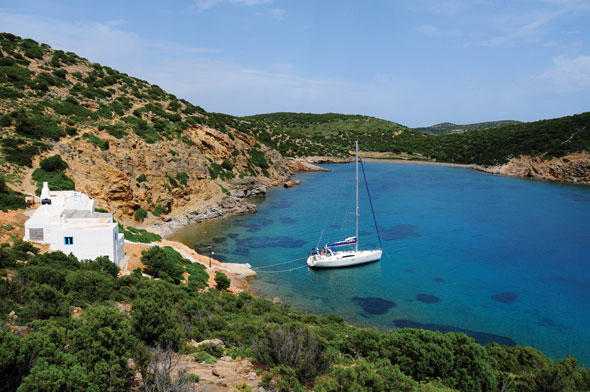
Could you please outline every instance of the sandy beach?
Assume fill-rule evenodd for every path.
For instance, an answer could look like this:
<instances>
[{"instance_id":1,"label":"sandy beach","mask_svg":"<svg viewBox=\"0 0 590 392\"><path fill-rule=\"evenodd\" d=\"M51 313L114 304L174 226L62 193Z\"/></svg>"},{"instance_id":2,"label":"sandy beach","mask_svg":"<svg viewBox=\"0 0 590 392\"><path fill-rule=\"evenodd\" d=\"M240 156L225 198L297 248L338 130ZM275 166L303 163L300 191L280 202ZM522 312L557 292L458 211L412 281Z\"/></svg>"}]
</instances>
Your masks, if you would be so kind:
<instances>
[{"instance_id":1,"label":"sandy beach","mask_svg":"<svg viewBox=\"0 0 590 392\"><path fill-rule=\"evenodd\" d=\"M376 158L362 158L366 162L380 162L402 164L408 164L427 165L440 166L457 167L470 168L475 169L479 167L478 165L468 164L462 164L439 162L433 161L411 160L400 159Z\"/></svg>"}]
</instances>

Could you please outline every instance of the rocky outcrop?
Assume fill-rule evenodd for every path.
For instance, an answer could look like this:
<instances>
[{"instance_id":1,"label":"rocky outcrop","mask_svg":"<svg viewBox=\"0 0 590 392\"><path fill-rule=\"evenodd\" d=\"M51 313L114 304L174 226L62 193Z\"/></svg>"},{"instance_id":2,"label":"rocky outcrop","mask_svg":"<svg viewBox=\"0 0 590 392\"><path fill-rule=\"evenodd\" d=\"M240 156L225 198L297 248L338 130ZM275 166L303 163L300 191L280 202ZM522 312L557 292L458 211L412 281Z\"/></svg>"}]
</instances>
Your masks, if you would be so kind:
<instances>
[{"instance_id":1,"label":"rocky outcrop","mask_svg":"<svg viewBox=\"0 0 590 392\"><path fill-rule=\"evenodd\" d=\"M103 150L81 138L62 139L48 155L59 154L69 164L66 173L76 184L76 189L86 193L94 199L97 207L113 211L116 219L124 224L151 228L164 236L170 234L175 230L188 224L226 215L255 212L256 206L246 200L251 197L264 196L268 188L283 185L294 171L278 152L258 143L254 138L235 130L226 133L203 126L195 126L187 129L184 134L192 143L184 143L177 140L164 140L151 144L131 133L126 138L116 138L105 132L95 131L96 135L109 143L109 149ZM263 170L253 164L249 152L255 149L263 153L269 166ZM135 222L132 215L139 207L151 212L144 222ZM222 169L223 162L230 162Z\"/></svg>"},{"instance_id":2,"label":"rocky outcrop","mask_svg":"<svg viewBox=\"0 0 590 392\"><path fill-rule=\"evenodd\" d=\"M590 184L590 153L586 152L580 152L567 155L563 157L548 159L537 157L524 156L519 158L514 158L504 165L485 167L477 166L476 169L488 173L533 178L546 180L584 184Z\"/></svg>"},{"instance_id":3,"label":"rocky outcrop","mask_svg":"<svg viewBox=\"0 0 590 392\"><path fill-rule=\"evenodd\" d=\"M320 164L333 163L337 164L342 163L347 163L354 162L354 158L353 156L347 157L340 157L320 156L310 156L304 158L306 162L314 164Z\"/></svg>"},{"instance_id":4,"label":"rocky outcrop","mask_svg":"<svg viewBox=\"0 0 590 392\"><path fill-rule=\"evenodd\" d=\"M294 172L330 172L331 170L320 167L313 164L307 161L307 158L286 158L286 162L289 168Z\"/></svg>"},{"instance_id":5,"label":"rocky outcrop","mask_svg":"<svg viewBox=\"0 0 590 392\"><path fill-rule=\"evenodd\" d=\"M290 180L286 182L285 181L284 186L285 188L289 188L293 187L302 183L302 180Z\"/></svg>"}]
</instances>

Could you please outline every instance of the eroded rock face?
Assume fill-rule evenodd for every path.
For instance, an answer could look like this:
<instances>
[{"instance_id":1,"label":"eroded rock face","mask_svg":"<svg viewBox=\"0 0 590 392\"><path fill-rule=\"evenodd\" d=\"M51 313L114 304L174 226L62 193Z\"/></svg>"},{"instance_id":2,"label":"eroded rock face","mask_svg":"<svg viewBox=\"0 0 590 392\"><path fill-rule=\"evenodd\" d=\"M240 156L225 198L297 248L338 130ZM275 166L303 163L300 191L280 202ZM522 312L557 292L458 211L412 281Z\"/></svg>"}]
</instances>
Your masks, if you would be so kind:
<instances>
[{"instance_id":1,"label":"eroded rock face","mask_svg":"<svg viewBox=\"0 0 590 392\"><path fill-rule=\"evenodd\" d=\"M577 152L560 158L544 159L540 157L535 157L525 156L518 158L514 158L504 165L487 167L477 167L477 169L489 173L542 179L552 181L570 182L584 184L590 184L590 153L586 152Z\"/></svg>"},{"instance_id":2,"label":"eroded rock face","mask_svg":"<svg viewBox=\"0 0 590 392\"><path fill-rule=\"evenodd\" d=\"M177 140L164 140L149 145L131 131L125 138L117 139L105 132L93 131L98 137L109 142L109 149L104 151L82 138L60 141L50 154L58 153L70 165L65 173L74 180L77 189L94 198L96 207L106 208L114 212L116 219L124 224L142 225L133 221L133 214L140 207L151 213L157 206L160 213L159 218L150 213L143 224L165 235L184 225L229 214L244 213L256 211L256 207L244 199L256 196L264 196L269 187L282 185L293 172L279 152L262 145L258 145L256 139L236 130L230 130L232 136L208 127L196 126L187 129L183 135L193 143L184 143ZM249 152L253 147L263 152L269 165L265 172L252 164ZM233 165L233 178L212 175L213 164L220 165L225 159ZM256 176L251 175L253 168Z\"/></svg>"}]
</instances>

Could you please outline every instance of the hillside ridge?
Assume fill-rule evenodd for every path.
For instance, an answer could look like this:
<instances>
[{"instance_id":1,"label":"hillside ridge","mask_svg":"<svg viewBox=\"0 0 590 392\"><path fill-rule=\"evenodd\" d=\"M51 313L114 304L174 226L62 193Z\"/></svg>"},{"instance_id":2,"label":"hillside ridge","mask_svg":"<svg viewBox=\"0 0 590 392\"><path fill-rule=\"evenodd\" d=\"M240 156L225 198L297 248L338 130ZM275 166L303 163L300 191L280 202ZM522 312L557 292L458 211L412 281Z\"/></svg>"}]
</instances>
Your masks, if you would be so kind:
<instances>
[{"instance_id":1,"label":"hillside ridge","mask_svg":"<svg viewBox=\"0 0 590 392\"><path fill-rule=\"evenodd\" d=\"M0 143L0 172L16 190L31 194L38 190L42 181L48 181L52 190L75 189L87 193L96 200L96 206L110 210L121 223L148 226L163 234L169 234L175 227L225 214L255 211L255 206L244 199L265 194L267 187L282 184L292 173L287 161L276 151L257 140L246 121L224 114L212 113L164 91L158 86L87 60L72 53L52 49L47 45L2 32L0 36L0 125L2 132ZM48 171L39 168L44 159L57 154L63 160L58 170Z\"/></svg>"}]
</instances>

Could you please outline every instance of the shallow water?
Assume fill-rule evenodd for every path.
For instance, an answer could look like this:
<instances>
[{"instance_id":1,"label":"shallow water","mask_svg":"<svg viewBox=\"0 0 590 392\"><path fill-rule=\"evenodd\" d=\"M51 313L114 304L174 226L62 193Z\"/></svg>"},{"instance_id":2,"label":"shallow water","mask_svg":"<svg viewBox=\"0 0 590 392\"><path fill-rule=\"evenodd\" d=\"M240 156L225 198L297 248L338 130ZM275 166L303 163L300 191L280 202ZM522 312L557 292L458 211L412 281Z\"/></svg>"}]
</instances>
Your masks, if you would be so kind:
<instances>
[{"instance_id":1,"label":"shallow water","mask_svg":"<svg viewBox=\"0 0 590 392\"><path fill-rule=\"evenodd\" d=\"M174 237L199 250L211 243L216 253L229 262L248 262L256 268L300 258L296 261L262 269L252 286L259 295L280 298L299 309L323 314L336 313L355 323L385 329L409 326L466 332L484 344L494 340L509 344L532 345L555 359L571 354L586 365L590 363L590 188L489 175L462 168L402 164L366 163L368 179L383 242L384 254L381 262L349 269L311 271L305 268L287 272L291 268L304 265L308 248L354 234L354 174L352 165L330 165L331 173L315 173L298 176L305 181L295 188L271 190L255 215L232 217L211 223L196 225L180 232ZM364 188L361 194L360 247L373 247L378 245Z\"/></svg>"}]
</instances>

